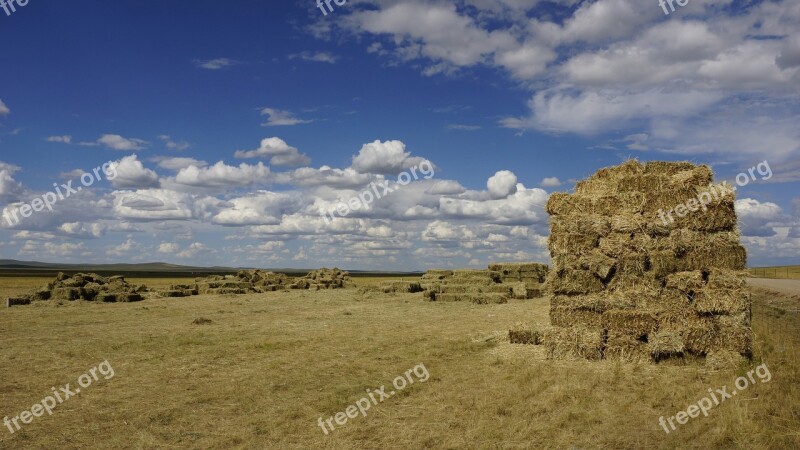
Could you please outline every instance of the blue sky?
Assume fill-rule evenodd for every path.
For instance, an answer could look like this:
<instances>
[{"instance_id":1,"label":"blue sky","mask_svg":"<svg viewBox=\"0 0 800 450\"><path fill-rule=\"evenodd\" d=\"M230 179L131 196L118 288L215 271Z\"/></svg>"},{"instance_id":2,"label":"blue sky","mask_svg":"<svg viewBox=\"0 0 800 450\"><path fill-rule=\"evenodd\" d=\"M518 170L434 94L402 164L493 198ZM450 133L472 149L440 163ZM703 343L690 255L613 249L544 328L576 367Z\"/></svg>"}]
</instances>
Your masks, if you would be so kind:
<instances>
[{"instance_id":1,"label":"blue sky","mask_svg":"<svg viewBox=\"0 0 800 450\"><path fill-rule=\"evenodd\" d=\"M117 161L118 177L97 182L18 223L0 223L0 258L73 262L165 261L183 264L308 268L331 264L354 269L421 269L439 266L478 267L497 260L546 261L547 214L540 208L551 192L571 190L575 180L632 157L642 160L685 160L713 165L718 180L732 180L736 174L767 160L774 176L739 189L737 209L751 265L800 263L800 198L796 195L800 171L800 7L794 2L693 1L666 16L656 1L580 0L349 1L324 16L314 2L128 2L31 0L8 16L0 9L0 36L6 44L0 57L0 206L17 207L106 162ZM435 164L435 177L416 180L364 210L325 223L319 214L359 194L370 183L392 178L425 160Z\"/></svg>"}]
</instances>

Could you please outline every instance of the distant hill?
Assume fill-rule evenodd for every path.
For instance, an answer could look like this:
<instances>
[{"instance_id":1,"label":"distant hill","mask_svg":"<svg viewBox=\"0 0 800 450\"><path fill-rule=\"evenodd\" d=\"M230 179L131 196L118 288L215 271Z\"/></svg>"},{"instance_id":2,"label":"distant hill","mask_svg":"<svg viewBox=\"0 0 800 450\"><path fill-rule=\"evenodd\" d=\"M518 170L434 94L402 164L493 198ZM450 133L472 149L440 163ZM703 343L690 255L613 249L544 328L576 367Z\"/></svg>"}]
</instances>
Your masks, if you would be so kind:
<instances>
[{"instance_id":1,"label":"distant hill","mask_svg":"<svg viewBox=\"0 0 800 450\"><path fill-rule=\"evenodd\" d=\"M70 273L83 272L91 272L103 275L125 275L134 277L159 277L204 276L214 274L222 275L235 273L240 270L253 268L215 266L211 267L185 266L160 262L129 264L125 263L109 264L78 264L50 263L34 261L23 261L8 259L0 259L0 276L46 276L60 272ZM348 271L354 276L379 276L418 275L418 272L352 271ZM264 268L262 269L294 276L301 276L307 274L311 269L279 268Z\"/></svg>"}]
</instances>

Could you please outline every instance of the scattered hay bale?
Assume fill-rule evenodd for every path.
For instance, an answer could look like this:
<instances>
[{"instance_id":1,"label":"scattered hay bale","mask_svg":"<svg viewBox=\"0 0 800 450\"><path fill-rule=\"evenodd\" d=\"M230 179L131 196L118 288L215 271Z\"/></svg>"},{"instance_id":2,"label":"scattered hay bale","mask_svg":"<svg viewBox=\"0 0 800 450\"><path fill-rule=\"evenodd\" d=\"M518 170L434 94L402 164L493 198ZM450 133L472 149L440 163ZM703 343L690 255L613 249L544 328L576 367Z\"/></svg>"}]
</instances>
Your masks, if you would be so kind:
<instances>
[{"instance_id":1,"label":"scattered hay bale","mask_svg":"<svg viewBox=\"0 0 800 450\"><path fill-rule=\"evenodd\" d=\"M529 325L519 322L518 322L509 329L509 341L513 344L520 344L539 345L543 343L542 339L543 335L542 331Z\"/></svg>"},{"instance_id":2,"label":"scattered hay bale","mask_svg":"<svg viewBox=\"0 0 800 450\"><path fill-rule=\"evenodd\" d=\"M12 298L7 298L6 303L6 307L9 308L14 306L18 306L27 305L31 304L31 299L26 297L10 297Z\"/></svg>"},{"instance_id":3,"label":"scattered hay bale","mask_svg":"<svg viewBox=\"0 0 800 450\"><path fill-rule=\"evenodd\" d=\"M555 266L544 284L551 297L550 321L557 331L551 331L551 339L566 339L565 348L572 348L576 340L574 327L601 331L603 358L658 361L672 358L693 361L714 352L732 352L745 357L751 354L752 334L749 321L751 306L744 279L746 252L739 241L733 191L724 186L714 185L711 168L684 162L655 162L642 164L634 160L600 170L590 177L577 183L573 194L555 193L548 199L547 210L551 217L551 233L547 243ZM684 203L698 205L702 197L709 201L680 218L672 211ZM552 348L551 354L573 356L577 353L558 348L559 343L548 343Z\"/></svg>"},{"instance_id":4,"label":"scattered hay bale","mask_svg":"<svg viewBox=\"0 0 800 450\"><path fill-rule=\"evenodd\" d=\"M191 324L198 325L205 325L212 324L213 320L206 318L201 317L194 319Z\"/></svg>"}]
</instances>

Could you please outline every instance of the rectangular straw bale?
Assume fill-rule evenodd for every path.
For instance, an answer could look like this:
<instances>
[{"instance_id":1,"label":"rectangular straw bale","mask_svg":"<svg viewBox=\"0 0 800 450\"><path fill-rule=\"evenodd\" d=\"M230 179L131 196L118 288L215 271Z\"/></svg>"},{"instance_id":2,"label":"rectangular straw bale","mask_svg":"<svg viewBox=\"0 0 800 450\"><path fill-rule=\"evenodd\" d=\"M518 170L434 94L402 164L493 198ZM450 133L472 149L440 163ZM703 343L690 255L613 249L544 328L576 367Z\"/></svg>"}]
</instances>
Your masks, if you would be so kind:
<instances>
[{"instance_id":1,"label":"rectangular straw bale","mask_svg":"<svg viewBox=\"0 0 800 450\"><path fill-rule=\"evenodd\" d=\"M708 286L712 288L731 289L746 289L746 281L747 273L743 271L739 271L717 268L711 268L708 272Z\"/></svg>"},{"instance_id":2,"label":"rectangular straw bale","mask_svg":"<svg viewBox=\"0 0 800 450\"><path fill-rule=\"evenodd\" d=\"M628 361L650 361L650 354L647 342L640 340L635 337L621 333L609 332L605 343L604 354L605 359Z\"/></svg>"},{"instance_id":3,"label":"rectangular straw bale","mask_svg":"<svg viewBox=\"0 0 800 450\"><path fill-rule=\"evenodd\" d=\"M719 332L718 327L711 318L705 317L693 317L688 319L684 323L684 328L683 332L685 345L687 350L697 353L706 354L716 346L717 342L717 336Z\"/></svg>"},{"instance_id":4,"label":"rectangular straw bale","mask_svg":"<svg viewBox=\"0 0 800 450\"><path fill-rule=\"evenodd\" d=\"M692 271L684 271L672 273L666 276L666 288L678 290L683 293L695 292L706 287L706 281L703 271L697 270Z\"/></svg>"},{"instance_id":5,"label":"rectangular straw bale","mask_svg":"<svg viewBox=\"0 0 800 450\"><path fill-rule=\"evenodd\" d=\"M712 183L713 179L713 173L710 167L706 165L699 165L686 170L675 173L670 177L670 184L676 187L705 187Z\"/></svg>"},{"instance_id":6,"label":"rectangular straw bale","mask_svg":"<svg viewBox=\"0 0 800 450\"><path fill-rule=\"evenodd\" d=\"M612 217L610 221L611 223L610 231L624 233L641 232L645 232L647 223L645 217L640 214L619 214Z\"/></svg>"},{"instance_id":7,"label":"rectangular straw bale","mask_svg":"<svg viewBox=\"0 0 800 450\"><path fill-rule=\"evenodd\" d=\"M608 233L611 229L611 220L607 217L598 214L591 213L583 215L574 215L556 216L552 217L550 222L552 233L557 234L571 233L586 234L596 236L602 236Z\"/></svg>"},{"instance_id":8,"label":"rectangular straw bale","mask_svg":"<svg viewBox=\"0 0 800 450\"><path fill-rule=\"evenodd\" d=\"M587 197L559 192L557 192L550 195L546 205L546 211L551 216L572 215L578 213L590 213L592 209L592 199Z\"/></svg>"},{"instance_id":9,"label":"rectangular straw bale","mask_svg":"<svg viewBox=\"0 0 800 450\"><path fill-rule=\"evenodd\" d=\"M680 330L674 328L668 329L660 329L650 334L648 338L647 348L650 354L656 359L663 358L683 353L685 350L685 346L683 336Z\"/></svg>"},{"instance_id":10,"label":"rectangular straw bale","mask_svg":"<svg viewBox=\"0 0 800 450\"><path fill-rule=\"evenodd\" d=\"M545 348L545 352L548 359L565 359L569 358L593 360L600 360L602 356L603 337L601 330L595 328L577 327L572 327L550 327L545 330L543 338Z\"/></svg>"},{"instance_id":11,"label":"rectangular straw bale","mask_svg":"<svg viewBox=\"0 0 800 450\"><path fill-rule=\"evenodd\" d=\"M477 294L467 294L469 297L469 301L476 304L504 304L508 302L508 295L499 293L479 293Z\"/></svg>"},{"instance_id":12,"label":"rectangular straw bale","mask_svg":"<svg viewBox=\"0 0 800 450\"><path fill-rule=\"evenodd\" d=\"M750 355L752 352L753 333L750 327L743 325L719 325L719 331L716 340L712 346L712 350L728 350L737 352L743 355Z\"/></svg>"},{"instance_id":13,"label":"rectangular straw bale","mask_svg":"<svg viewBox=\"0 0 800 450\"><path fill-rule=\"evenodd\" d=\"M682 161L684 162L660 161L651 161L644 164L644 174L657 174L669 177L683 171L691 170L697 166L690 162Z\"/></svg>"},{"instance_id":14,"label":"rectangular straw bale","mask_svg":"<svg viewBox=\"0 0 800 450\"><path fill-rule=\"evenodd\" d=\"M611 310L603 313L602 318L602 327L610 332L636 337L648 335L654 331L658 324L656 316L646 311L634 310Z\"/></svg>"},{"instance_id":15,"label":"rectangular straw bale","mask_svg":"<svg viewBox=\"0 0 800 450\"><path fill-rule=\"evenodd\" d=\"M563 234L551 234L548 239L549 248L559 253L579 253L588 251L598 246L600 239L599 235L589 235L577 233L565 233Z\"/></svg>"},{"instance_id":16,"label":"rectangular straw bale","mask_svg":"<svg viewBox=\"0 0 800 450\"><path fill-rule=\"evenodd\" d=\"M568 306L558 306L550 308L549 314L552 326L567 327L576 325L580 325L588 327L599 327L601 324L601 313L592 310L572 307Z\"/></svg>"},{"instance_id":17,"label":"rectangular straw bale","mask_svg":"<svg viewBox=\"0 0 800 450\"><path fill-rule=\"evenodd\" d=\"M604 288L603 283L593 274L586 270L573 270L560 273L554 272L548 277L547 285L549 290L555 294L563 294L572 295L587 294L602 291Z\"/></svg>"},{"instance_id":18,"label":"rectangular straw bale","mask_svg":"<svg viewBox=\"0 0 800 450\"><path fill-rule=\"evenodd\" d=\"M700 248L696 248L688 251L684 257L685 267L696 269L708 270L712 268L718 268L734 270L744 270L746 263L746 251L744 247L738 244L721 245L716 247Z\"/></svg>"},{"instance_id":19,"label":"rectangular straw bale","mask_svg":"<svg viewBox=\"0 0 800 450\"><path fill-rule=\"evenodd\" d=\"M724 314L729 315L741 313L750 309L750 295L748 291L741 289L717 289L708 287L694 293L694 307L699 313L718 314Z\"/></svg>"},{"instance_id":20,"label":"rectangular straw bale","mask_svg":"<svg viewBox=\"0 0 800 450\"><path fill-rule=\"evenodd\" d=\"M596 293L598 294L575 295L576 296L562 295L555 295L551 297L550 302L551 307L562 307L566 308L587 310L595 312L599 314L607 310L609 305L606 293Z\"/></svg>"},{"instance_id":21,"label":"rectangular straw bale","mask_svg":"<svg viewBox=\"0 0 800 450\"><path fill-rule=\"evenodd\" d=\"M513 325L509 330L509 341L513 344L519 344L540 345L542 342L542 332L536 327L519 322Z\"/></svg>"}]
</instances>

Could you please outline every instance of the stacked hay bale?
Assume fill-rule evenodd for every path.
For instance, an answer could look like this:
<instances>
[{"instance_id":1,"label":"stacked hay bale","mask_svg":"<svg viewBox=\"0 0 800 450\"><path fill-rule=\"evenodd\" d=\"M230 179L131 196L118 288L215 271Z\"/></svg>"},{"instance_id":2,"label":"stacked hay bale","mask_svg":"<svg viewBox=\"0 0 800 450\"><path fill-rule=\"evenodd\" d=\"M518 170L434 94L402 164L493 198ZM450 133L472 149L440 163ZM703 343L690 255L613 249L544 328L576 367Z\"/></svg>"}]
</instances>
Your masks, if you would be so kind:
<instances>
[{"instance_id":1,"label":"stacked hay bale","mask_svg":"<svg viewBox=\"0 0 800 450\"><path fill-rule=\"evenodd\" d=\"M452 275L426 291L424 297L432 301L467 301L478 304L501 303L506 303L511 295L512 286L501 284L500 274L494 271L484 270L455 270Z\"/></svg>"},{"instance_id":2,"label":"stacked hay bale","mask_svg":"<svg viewBox=\"0 0 800 450\"><path fill-rule=\"evenodd\" d=\"M132 285L126 282L123 276L104 277L93 273L80 273L70 276L60 272L55 280L29 294L7 299L7 306L11 306L29 304L33 301L60 300L73 301L77 300L111 302L134 302L143 300L142 293L147 291L147 287L143 285Z\"/></svg>"},{"instance_id":3,"label":"stacked hay bale","mask_svg":"<svg viewBox=\"0 0 800 450\"><path fill-rule=\"evenodd\" d=\"M544 285L549 269L548 265L535 263L497 263L489 265L489 270L500 273L501 283L513 284L514 294L515 298L529 299L542 297L544 293Z\"/></svg>"},{"instance_id":4,"label":"stacked hay bale","mask_svg":"<svg viewBox=\"0 0 800 450\"><path fill-rule=\"evenodd\" d=\"M443 284L443 281L453 276L453 271L451 270L432 269L425 272L421 278L420 285L424 290L429 291L437 289Z\"/></svg>"},{"instance_id":5,"label":"stacked hay bale","mask_svg":"<svg viewBox=\"0 0 800 450\"><path fill-rule=\"evenodd\" d=\"M394 281L385 281L381 283L380 290L384 293L413 293L424 292L420 282L416 281L392 280Z\"/></svg>"},{"instance_id":6,"label":"stacked hay bale","mask_svg":"<svg viewBox=\"0 0 800 450\"><path fill-rule=\"evenodd\" d=\"M289 283L289 278L283 274L256 269L239 271L236 275L214 275L196 279L194 284L184 284L172 285L169 289L156 293L162 297L183 297L204 294L213 294L217 295L228 294L241 294L270 292L285 289Z\"/></svg>"},{"instance_id":7,"label":"stacked hay bale","mask_svg":"<svg viewBox=\"0 0 800 450\"><path fill-rule=\"evenodd\" d=\"M313 290L355 287L355 285L352 281L348 272L336 268L332 269L323 268L311 272L304 277L298 279L288 287L292 289L313 289Z\"/></svg>"},{"instance_id":8,"label":"stacked hay bale","mask_svg":"<svg viewBox=\"0 0 800 450\"><path fill-rule=\"evenodd\" d=\"M740 245L732 191L712 184L713 175L709 167L685 163L629 161L619 166L603 169L576 185L574 194L554 193L546 205L552 221L549 246L554 266L545 284L551 297L550 319L553 326L544 338L550 357L577 356L590 359L615 358L659 361L668 358L693 358L733 352L747 356L751 353L750 302L744 283L745 249ZM682 218L671 212L673 208L681 212Z\"/></svg>"}]
</instances>

